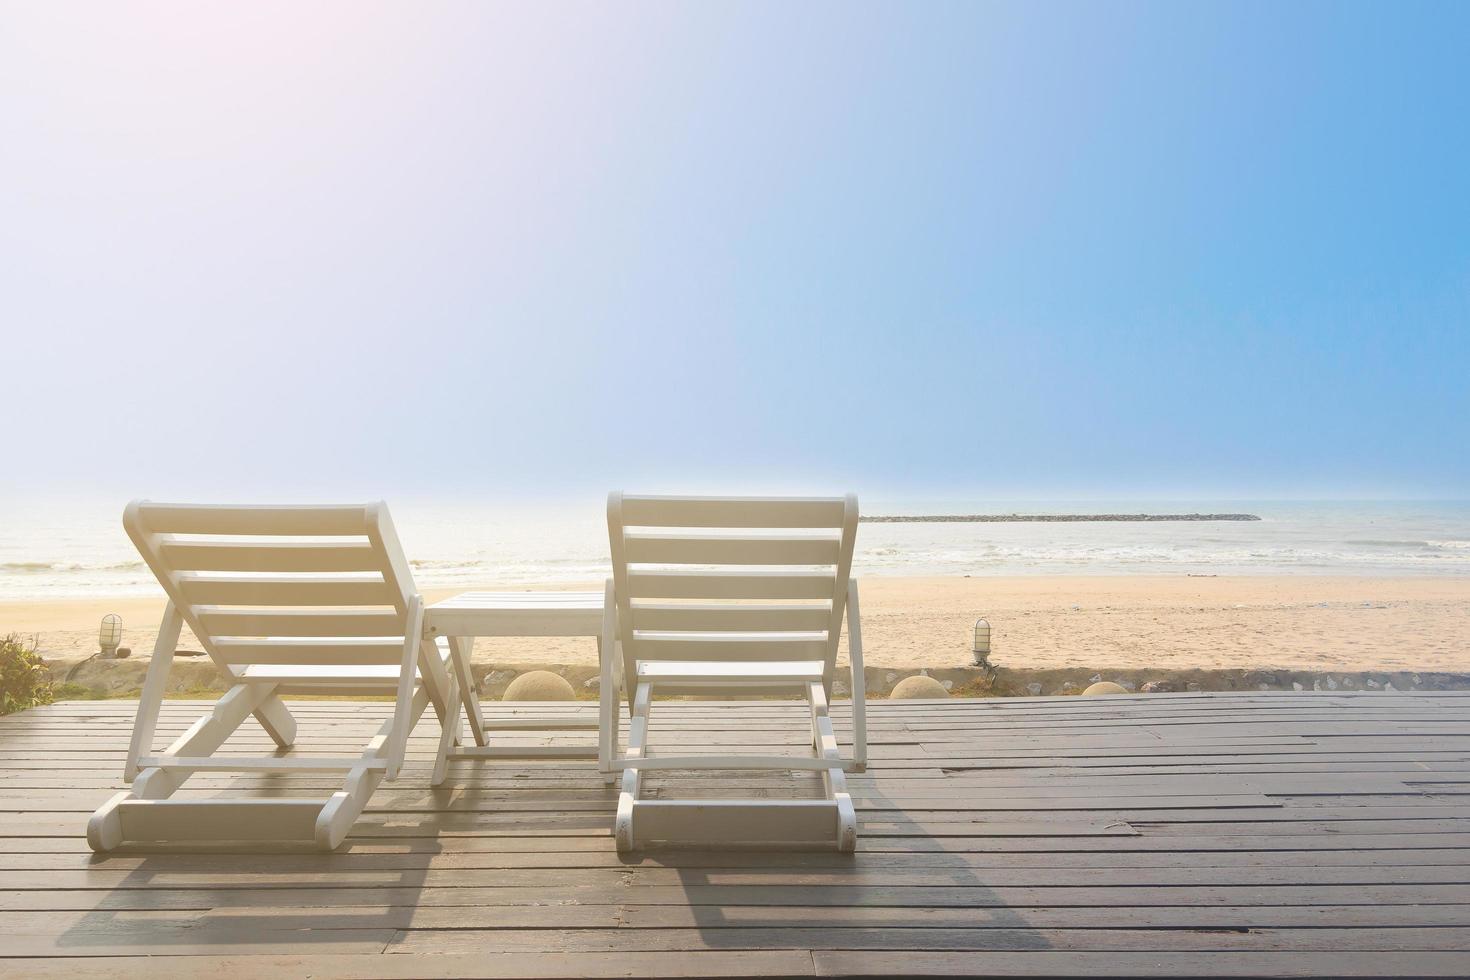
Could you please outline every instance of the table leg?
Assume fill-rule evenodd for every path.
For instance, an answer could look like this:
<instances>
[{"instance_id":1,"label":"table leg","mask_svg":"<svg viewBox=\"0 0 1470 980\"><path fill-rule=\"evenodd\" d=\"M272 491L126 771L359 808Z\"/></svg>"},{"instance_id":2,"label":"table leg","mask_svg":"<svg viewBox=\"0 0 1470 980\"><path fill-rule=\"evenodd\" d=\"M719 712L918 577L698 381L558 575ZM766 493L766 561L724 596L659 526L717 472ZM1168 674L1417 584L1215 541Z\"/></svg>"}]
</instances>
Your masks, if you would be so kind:
<instances>
[{"instance_id":1,"label":"table leg","mask_svg":"<svg viewBox=\"0 0 1470 980\"><path fill-rule=\"evenodd\" d=\"M476 744L483 747L487 744L485 726L471 669L471 655L473 638L459 637L448 637L456 670L459 677L460 697Z\"/></svg>"}]
</instances>

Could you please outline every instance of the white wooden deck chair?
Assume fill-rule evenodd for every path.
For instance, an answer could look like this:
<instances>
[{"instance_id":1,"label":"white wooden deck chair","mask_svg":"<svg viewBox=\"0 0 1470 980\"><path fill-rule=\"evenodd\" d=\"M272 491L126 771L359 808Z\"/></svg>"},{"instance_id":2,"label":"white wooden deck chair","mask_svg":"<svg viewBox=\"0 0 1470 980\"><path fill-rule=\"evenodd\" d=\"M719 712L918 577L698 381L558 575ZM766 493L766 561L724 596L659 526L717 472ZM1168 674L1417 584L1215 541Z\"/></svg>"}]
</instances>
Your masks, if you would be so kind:
<instances>
[{"instance_id":1,"label":"white wooden deck chair","mask_svg":"<svg viewBox=\"0 0 1470 980\"><path fill-rule=\"evenodd\" d=\"M433 702L440 717L459 692L444 659L448 648L422 639L422 608L384 503L347 506L209 506L132 502L124 513L125 528L169 598L142 692L124 771L133 786L99 808L89 820L88 839L93 850L104 851L130 841L307 841L327 850L339 845L382 778L394 779L403 763L408 735L427 704ZM257 759L213 753L252 714L282 751L294 744L296 724L279 695L290 692L394 694L393 714L359 755L337 758L283 754ZM171 660L184 622L232 685L207 713L161 753L151 747ZM344 785L327 799L249 798L170 799L178 788L198 772L290 773L343 772Z\"/></svg>"},{"instance_id":2,"label":"white wooden deck chair","mask_svg":"<svg viewBox=\"0 0 1470 980\"><path fill-rule=\"evenodd\" d=\"M636 496L615 492L608 497L608 517L614 577L608 584L603 646L601 767L607 773L623 772L615 828L620 851L655 844L803 846L826 845L850 852L856 844L856 820L844 773L866 763L863 662L856 584L849 577L858 517L857 498L735 498ZM649 722L655 694L797 695L807 700L812 755L650 754ZM702 800L640 799L640 778L645 771L668 770L811 770L821 773L825 797L811 800ZM828 711L843 615L848 622L854 743L851 757L840 755ZM618 757L618 686L630 702L631 721L626 754Z\"/></svg>"}]
</instances>

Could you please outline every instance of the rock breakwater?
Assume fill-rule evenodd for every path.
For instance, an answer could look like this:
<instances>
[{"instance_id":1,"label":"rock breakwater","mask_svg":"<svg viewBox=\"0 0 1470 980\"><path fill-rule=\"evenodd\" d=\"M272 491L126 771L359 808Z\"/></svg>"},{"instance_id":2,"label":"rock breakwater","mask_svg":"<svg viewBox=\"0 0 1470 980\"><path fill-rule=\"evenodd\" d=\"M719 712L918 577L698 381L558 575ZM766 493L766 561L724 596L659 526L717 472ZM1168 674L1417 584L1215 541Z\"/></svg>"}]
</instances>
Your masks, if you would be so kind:
<instances>
[{"instance_id":1,"label":"rock breakwater","mask_svg":"<svg viewBox=\"0 0 1470 980\"><path fill-rule=\"evenodd\" d=\"M1261 521L1261 517L1250 514L1032 514L908 515L862 516L860 521L870 523L1025 523L1030 522L1049 523L1112 522L1204 522L1227 521Z\"/></svg>"}]
</instances>

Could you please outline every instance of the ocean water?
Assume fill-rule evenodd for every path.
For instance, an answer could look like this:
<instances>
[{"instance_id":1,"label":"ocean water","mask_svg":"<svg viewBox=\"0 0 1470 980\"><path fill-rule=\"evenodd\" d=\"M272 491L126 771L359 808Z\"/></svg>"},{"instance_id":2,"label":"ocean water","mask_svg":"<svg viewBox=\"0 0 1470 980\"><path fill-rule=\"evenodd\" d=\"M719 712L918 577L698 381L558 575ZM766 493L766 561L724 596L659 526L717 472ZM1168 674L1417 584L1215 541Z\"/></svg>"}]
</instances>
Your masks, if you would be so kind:
<instances>
[{"instance_id":1,"label":"ocean water","mask_svg":"<svg viewBox=\"0 0 1470 980\"><path fill-rule=\"evenodd\" d=\"M865 514L1068 513L1254 513L1259 522L1099 523L864 523L859 530L855 569L858 575L1192 574L1470 575L1470 502L1081 501L864 500ZM392 503L393 515L420 587L595 581L609 573L606 529L600 500L577 506L508 506L405 500ZM158 589L120 526L123 503L0 502L0 601L93 596L150 595Z\"/></svg>"}]
</instances>

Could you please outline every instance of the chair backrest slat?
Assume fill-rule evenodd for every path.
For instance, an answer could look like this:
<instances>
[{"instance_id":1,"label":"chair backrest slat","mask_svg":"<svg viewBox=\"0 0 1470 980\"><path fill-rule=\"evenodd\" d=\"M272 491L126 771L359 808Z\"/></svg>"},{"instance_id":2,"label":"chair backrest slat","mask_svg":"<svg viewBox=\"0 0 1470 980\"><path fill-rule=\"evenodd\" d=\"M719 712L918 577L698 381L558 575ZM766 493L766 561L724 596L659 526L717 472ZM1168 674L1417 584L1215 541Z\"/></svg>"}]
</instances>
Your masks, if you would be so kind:
<instances>
[{"instance_id":1,"label":"chair backrest slat","mask_svg":"<svg viewBox=\"0 0 1470 980\"><path fill-rule=\"evenodd\" d=\"M846 501L842 498L667 496L634 495L622 494L621 499L621 519L624 527L703 528L843 528Z\"/></svg>"},{"instance_id":2,"label":"chair backrest slat","mask_svg":"<svg viewBox=\"0 0 1470 980\"><path fill-rule=\"evenodd\" d=\"M403 631L403 618L395 609L366 607L324 610L312 608L300 609L263 609L247 606L195 605L194 614L211 636L308 637L373 637L392 636Z\"/></svg>"},{"instance_id":3,"label":"chair backrest slat","mask_svg":"<svg viewBox=\"0 0 1470 980\"><path fill-rule=\"evenodd\" d=\"M136 512L131 505L129 510L138 529L150 533L200 534L209 535L336 536L367 535L371 509L385 505L267 505L255 506L172 504L138 501Z\"/></svg>"},{"instance_id":4,"label":"chair backrest slat","mask_svg":"<svg viewBox=\"0 0 1470 980\"><path fill-rule=\"evenodd\" d=\"M206 577L203 573L181 572L176 574L180 594L191 604L220 604L254 606L365 606L392 605L396 596L394 588L380 576L312 575L288 576L265 576L223 575Z\"/></svg>"},{"instance_id":5,"label":"chair backrest slat","mask_svg":"<svg viewBox=\"0 0 1470 980\"><path fill-rule=\"evenodd\" d=\"M699 497L614 494L608 500L608 519L621 643L631 691L637 662L657 660L821 660L830 684L845 604L858 514L856 498Z\"/></svg>"},{"instance_id":6,"label":"chair backrest slat","mask_svg":"<svg viewBox=\"0 0 1470 980\"><path fill-rule=\"evenodd\" d=\"M716 571L681 570L629 571L630 597L637 598L720 599L727 600L799 599L831 598L834 591L834 574L831 570L808 572L738 572L721 569Z\"/></svg>"},{"instance_id":7,"label":"chair backrest slat","mask_svg":"<svg viewBox=\"0 0 1470 980\"><path fill-rule=\"evenodd\" d=\"M637 600L630 603L632 629L673 631L686 630L738 631L759 630L785 631L826 630L831 617L831 602L770 604L748 603L733 604L712 603L660 602L649 600Z\"/></svg>"},{"instance_id":8,"label":"chair backrest slat","mask_svg":"<svg viewBox=\"0 0 1470 980\"><path fill-rule=\"evenodd\" d=\"M174 569L181 571L298 572L355 572L380 571L383 556L367 541L325 544L315 542L281 541L266 545L253 542L224 542L189 540L170 535L160 537L159 548L162 557Z\"/></svg>"},{"instance_id":9,"label":"chair backrest slat","mask_svg":"<svg viewBox=\"0 0 1470 980\"><path fill-rule=\"evenodd\" d=\"M217 637L211 638L221 659L234 666L300 664L347 666L370 666L400 664L403 657L403 639L399 637L358 638L318 637L311 638Z\"/></svg>"},{"instance_id":10,"label":"chair backrest slat","mask_svg":"<svg viewBox=\"0 0 1470 980\"><path fill-rule=\"evenodd\" d=\"M201 644L219 666L237 673L250 665L373 666L402 663L407 627L406 617L414 586L384 504L316 506L221 506L136 502L128 506L123 522L131 538Z\"/></svg>"},{"instance_id":11,"label":"chair backrest slat","mask_svg":"<svg viewBox=\"0 0 1470 980\"><path fill-rule=\"evenodd\" d=\"M835 534L818 536L698 535L629 531L624 538L625 559L631 563L678 564L689 563L731 565L835 565L840 555L840 536Z\"/></svg>"}]
</instances>

